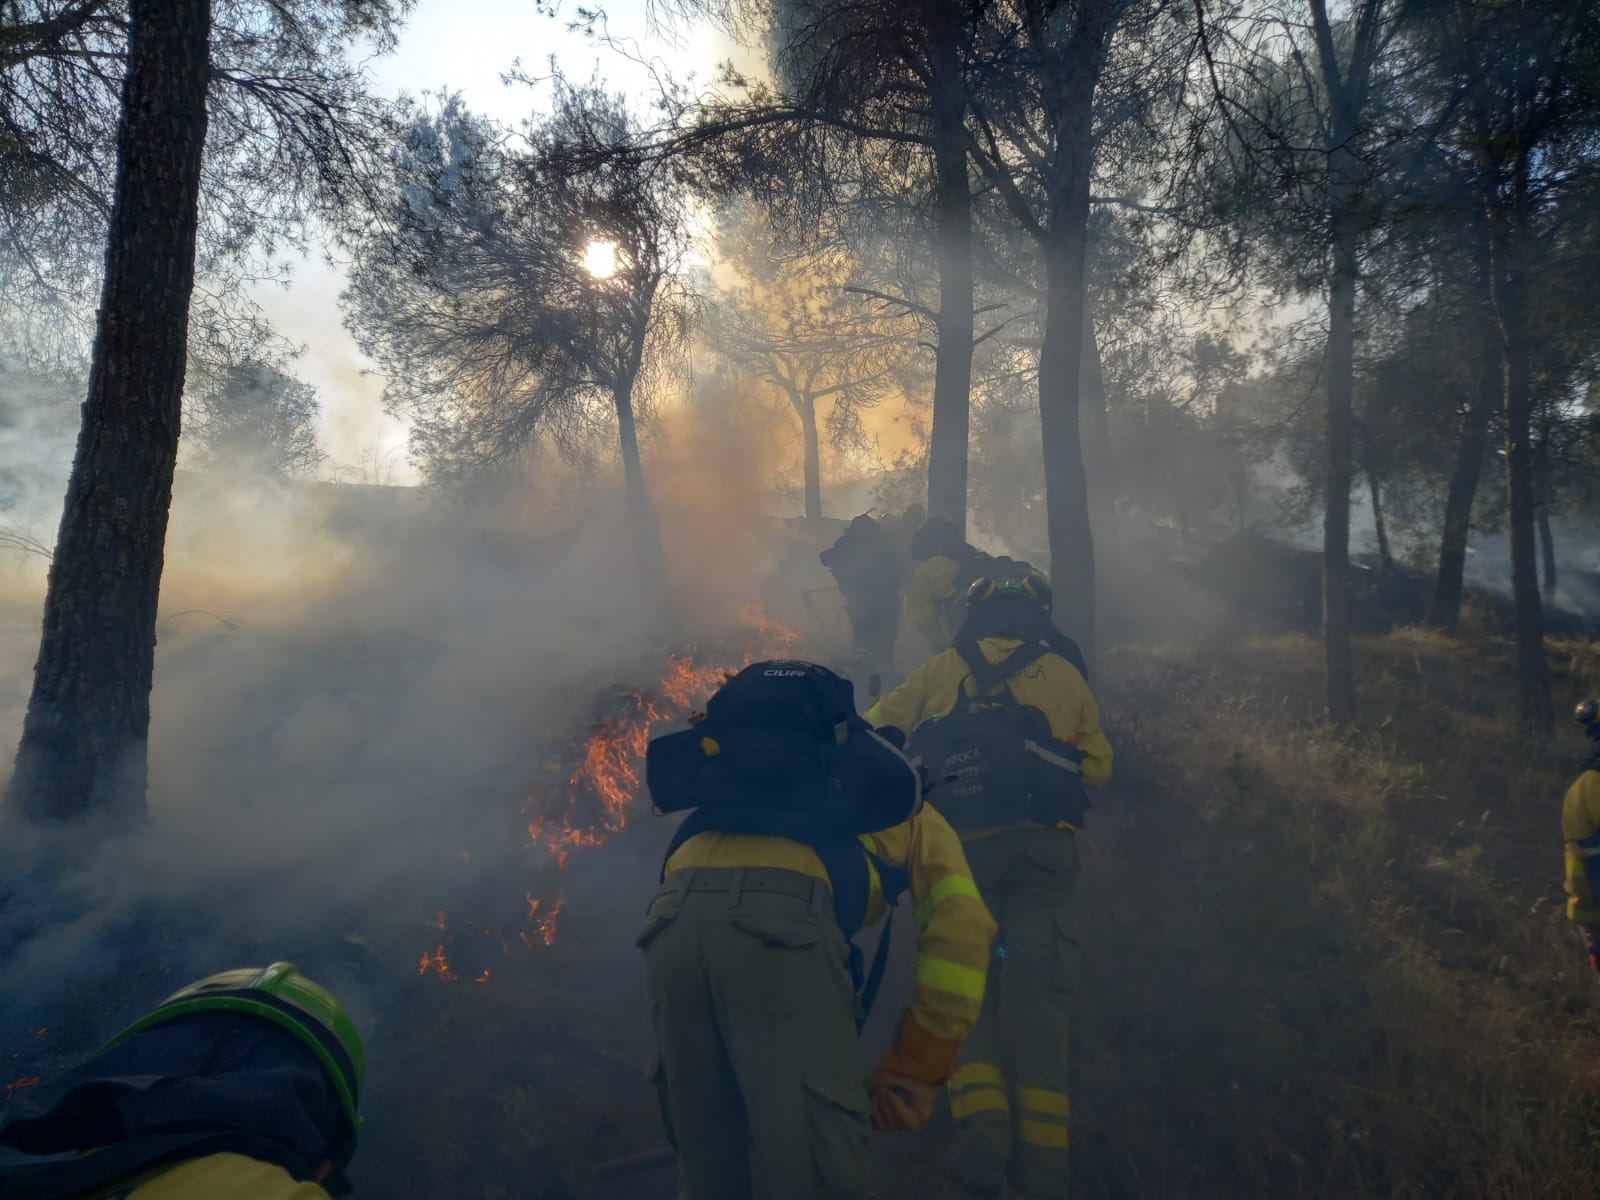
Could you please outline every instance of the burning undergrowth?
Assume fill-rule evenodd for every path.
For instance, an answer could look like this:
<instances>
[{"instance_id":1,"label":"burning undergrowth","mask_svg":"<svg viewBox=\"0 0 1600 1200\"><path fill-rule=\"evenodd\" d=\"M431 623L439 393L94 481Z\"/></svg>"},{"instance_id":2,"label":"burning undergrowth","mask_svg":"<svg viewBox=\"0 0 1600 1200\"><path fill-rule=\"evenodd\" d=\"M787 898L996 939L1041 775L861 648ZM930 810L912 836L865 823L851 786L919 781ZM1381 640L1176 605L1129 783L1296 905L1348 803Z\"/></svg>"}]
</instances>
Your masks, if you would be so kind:
<instances>
[{"instance_id":1,"label":"burning undergrowth","mask_svg":"<svg viewBox=\"0 0 1600 1200\"><path fill-rule=\"evenodd\" d=\"M511 923L501 919L514 902L504 893L491 900L492 913L438 907L432 911L433 926L417 961L418 974L449 982L493 983L500 963L516 954L551 947L559 936L566 899L562 883L575 857L604 844L623 831L645 805L641 767L651 736L696 711L728 675L760 658L792 655L800 644L801 632L770 619L758 606L750 605L717 645L665 652L646 674L651 683L615 686L585 704L574 698L575 710L588 712L588 720L570 731L544 730L541 737L547 753L537 765L519 809L530 886L518 894L522 908ZM463 847L452 854L459 866L470 870L476 852Z\"/></svg>"}]
</instances>

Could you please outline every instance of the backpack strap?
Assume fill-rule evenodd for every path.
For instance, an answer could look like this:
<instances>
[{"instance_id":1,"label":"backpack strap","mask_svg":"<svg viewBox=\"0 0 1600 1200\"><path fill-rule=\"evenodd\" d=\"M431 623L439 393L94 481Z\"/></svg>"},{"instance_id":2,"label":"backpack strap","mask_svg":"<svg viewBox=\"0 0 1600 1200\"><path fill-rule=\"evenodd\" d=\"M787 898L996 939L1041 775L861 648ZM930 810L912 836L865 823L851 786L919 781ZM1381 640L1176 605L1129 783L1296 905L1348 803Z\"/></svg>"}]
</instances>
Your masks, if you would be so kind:
<instances>
[{"instance_id":1,"label":"backpack strap","mask_svg":"<svg viewBox=\"0 0 1600 1200\"><path fill-rule=\"evenodd\" d=\"M910 886L910 872L908 868L894 866L862 844L865 857L877 871L886 908L885 925L876 949L871 967L859 989L858 1032L868 1019L881 987L887 966L891 942L895 909L898 900Z\"/></svg>"},{"instance_id":2,"label":"backpack strap","mask_svg":"<svg viewBox=\"0 0 1600 1200\"><path fill-rule=\"evenodd\" d=\"M955 648L966 666L974 687L973 698L992 695L1007 680L1050 652L1051 648L1041 643L1025 643L1018 647L1006 658L997 663L990 663L984 655L976 639L956 643Z\"/></svg>"}]
</instances>

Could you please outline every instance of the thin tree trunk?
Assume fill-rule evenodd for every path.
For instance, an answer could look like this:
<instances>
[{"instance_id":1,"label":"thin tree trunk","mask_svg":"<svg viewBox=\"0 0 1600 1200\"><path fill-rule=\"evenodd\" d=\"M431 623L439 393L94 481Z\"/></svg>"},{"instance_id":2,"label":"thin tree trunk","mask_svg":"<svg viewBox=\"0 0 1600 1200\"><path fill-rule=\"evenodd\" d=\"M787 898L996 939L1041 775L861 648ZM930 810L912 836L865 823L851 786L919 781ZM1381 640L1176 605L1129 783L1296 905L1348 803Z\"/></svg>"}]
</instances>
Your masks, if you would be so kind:
<instances>
[{"instance_id":1,"label":"thin tree trunk","mask_svg":"<svg viewBox=\"0 0 1600 1200\"><path fill-rule=\"evenodd\" d=\"M796 390L791 393L791 401L802 423L804 450L803 472L804 476L804 515L808 522L819 522L823 516L820 489L820 448L818 428L814 399Z\"/></svg>"},{"instance_id":2,"label":"thin tree trunk","mask_svg":"<svg viewBox=\"0 0 1600 1200\"><path fill-rule=\"evenodd\" d=\"M1457 455L1448 490L1433 599L1428 623L1453 632L1458 625L1464 590L1464 573L1473 507L1488 446L1489 421L1503 390L1503 370L1498 333L1489 296L1489 267L1486 259L1483 267L1485 296L1478 376L1472 398L1461 419Z\"/></svg>"},{"instance_id":3,"label":"thin tree trunk","mask_svg":"<svg viewBox=\"0 0 1600 1200\"><path fill-rule=\"evenodd\" d=\"M1381 568L1385 571L1391 570L1394 564L1381 499L1381 488L1376 476L1370 471L1365 472L1375 529L1375 534Z\"/></svg>"},{"instance_id":4,"label":"thin tree trunk","mask_svg":"<svg viewBox=\"0 0 1600 1200\"><path fill-rule=\"evenodd\" d=\"M1323 625L1327 714L1334 723L1347 726L1355 720L1355 698L1351 635L1350 563L1349 558L1350 503L1353 474L1353 380L1357 263L1352 214L1359 164L1350 150L1341 143L1329 153L1330 193L1333 221L1333 264L1329 292L1329 330L1326 360L1326 402L1327 488L1324 525L1323 572Z\"/></svg>"},{"instance_id":5,"label":"thin tree trunk","mask_svg":"<svg viewBox=\"0 0 1600 1200\"><path fill-rule=\"evenodd\" d=\"M948 518L960 532L965 530L967 498L970 384L973 349L973 284L971 195L966 148L966 106L955 34L952 28L932 37L932 132L940 290L932 422L929 451L928 515Z\"/></svg>"},{"instance_id":6,"label":"thin tree trunk","mask_svg":"<svg viewBox=\"0 0 1600 1200\"><path fill-rule=\"evenodd\" d=\"M643 474L631 391L634 375L630 372L614 389L613 399L618 422L620 450L624 468L626 492L640 587L643 595L654 598L652 606L660 619L670 622L671 610L658 524Z\"/></svg>"},{"instance_id":7,"label":"thin tree trunk","mask_svg":"<svg viewBox=\"0 0 1600 1200\"><path fill-rule=\"evenodd\" d=\"M1490 211L1496 267L1493 273L1495 306L1504 364L1505 450L1510 527L1511 566L1518 668L1520 718L1524 731L1535 736L1551 736L1555 730L1544 643L1542 606L1538 585L1535 543L1535 491L1531 433L1533 409L1531 364L1522 307L1523 271L1521 237L1526 228L1528 162L1518 160L1510 212Z\"/></svg>"},{"instance_id":8,"label":"thin tree trunk","mask_svg":"<svg viewBox=\"0 0 1600 1200\"><path fill-rule=\"evenodd\" d=\"M1092 302L1086 302L1084 320L1083 355L1080 370L1081 419L1088 504L1092 528L1103 539L1109 537L1114 511L1108 475L1110 456L1109 429L1103 366L1096 335Z\"/></svg>"},{"instance_id":9,"label":"thin tree trunk","mask_svg":"<svg viewBox=\"0 0 1600 1200\"><path fill-rule=\"evenodd\" d=\"M1550 517L1547 509L1541 505L1538 509L1537 520L1537 528L1542 574L1541 584L1543 597L1546 603L1552 603L1558 584L1558 573L1555 557L1555 549Z\"/></svg>"},{"instance_id":10,"label":"thin tree trunk","mask_svg":"<svg viewBox=\"0 0 1600 1200\"><path fill-rule=\"evenodd\" d=\"M115 193L108 231L104 280L87 395L45 600L40 651L6 807L34 821L60 820L98 811L119 820L145 812L149 722L159 593L180 423L209 74L210 0L130 0L128 56L119 129Z\"/></svg>"}]
</instances>

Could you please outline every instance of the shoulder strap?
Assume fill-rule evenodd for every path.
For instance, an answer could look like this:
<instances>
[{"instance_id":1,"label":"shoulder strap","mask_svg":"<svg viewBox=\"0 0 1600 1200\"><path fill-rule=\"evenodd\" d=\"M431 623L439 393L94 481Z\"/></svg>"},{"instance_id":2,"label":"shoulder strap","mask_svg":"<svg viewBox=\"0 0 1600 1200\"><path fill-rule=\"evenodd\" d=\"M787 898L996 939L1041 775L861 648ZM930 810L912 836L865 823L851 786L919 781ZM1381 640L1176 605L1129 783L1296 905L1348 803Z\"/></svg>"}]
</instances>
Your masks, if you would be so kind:
<instances>
[{"instance_id":1,"label":"shoulder strap","mask_svg":"<svg viewBox=\"0 0 1600 1200\"><path fill-rule=\"evenodd\" d=\"M877 998L886 971L890 949L895 908L899 898L910 886L910 873L908 868L895 866L863 846L864 857L877 870L886 907L885 924L874 954L873 961L859 989L858 1032L868 1018Z\"/></svg>"},{"instance_id":2,"label":"shoulder strap","mask_svg":"<svg viewBox=\"0 0 1600 1200\"><path fill-rule=\"evenodd\" d=\"M976 696L989 696L1007 680L1050 652L1050 648L1040 643L1025 643L1016 648L1008 657L997 663L990 663L983 654L977 640L973 639L955 645L973 681Z\"/></svg>"}]
</instances>

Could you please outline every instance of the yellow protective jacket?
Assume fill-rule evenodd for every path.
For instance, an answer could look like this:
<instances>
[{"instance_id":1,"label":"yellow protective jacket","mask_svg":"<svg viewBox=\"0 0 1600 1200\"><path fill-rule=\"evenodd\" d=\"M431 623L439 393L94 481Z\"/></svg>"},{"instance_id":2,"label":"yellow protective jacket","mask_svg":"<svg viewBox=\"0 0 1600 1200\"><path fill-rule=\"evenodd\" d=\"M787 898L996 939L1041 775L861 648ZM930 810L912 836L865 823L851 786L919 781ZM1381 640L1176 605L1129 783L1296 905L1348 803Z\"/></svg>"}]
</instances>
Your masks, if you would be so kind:
<instances>
[{"instance_id":1,"label":"yellow protective jacket","mask_svg":"<svg viewBox=\"0 0 1600 1200\"><path fill-rule=\"evenodd\" d=\"M918 565L909 582L907 598L908 615L931 649L936 651L949 645L951 632L945 625L945 616L951 602L954 598L961 572L960 562L952 555L941 553L932 556Z\"/></svg>"},{"instance_id":2,"label":"yellow protective jacket","mask_svg":"<svg viewBox=\"0 0 1600 1200\"><path fill-rule=\"evenodd\" d=\"M1569 917L1580 924L1600 926L1600 864L1600 768L1584 770L1565 794L1562 813L1562 829L1565 846L1565 870Z\"/></svg>"},{"instance_id":3,"label":"yellow protective jacket","mask_svg":"<svg viewBox=\"0 0 1600 1200\"><path fill-rule=\"evenodd\" d=\"M281 1167L235 1153L217 1153L167 1167L133 1185L124 1184L105 1194L107 1200L274 1200L329 1200L329 1193L318 1184L297 1181Z\"/></svg>"},{"instance_id":4,"label":"yellow protective jacket","mask_svg":"<svg viewBox=\"0 0 1600 1200\"><path fill-rule=\"evenodd\" d=\"M864 845L889 865L908 869L918 931L916 989L907 1008L915 1022L929 1034L952 1041L963 1039L976 1022L983 1001L991 943L998 928L979 895L956 832L934 809L925 806L907 822L861 838ZM826 881L829 876L814 850L799 842L774 836L708 832L690 838L666 863L666 872L695 867L759 866L786 869ZM881 882L873 868L866 922L870 926L886 912Z\"/></svg>"},{"instance_id":5,"label":"yellow protective jacket","mask_svg":"<svg viewBox=\"0 0 1600 1200\"><path fill-rule=\"evenodd\" d=\"M1102 786L1112 774L1113 750L1102 729L1096 700L1082 674L1066 659L1054 653L1047 653L1004 682L1017 702L1039 709L1048 719L1053 737L1073 744L1086 755L1080 766L1082 782L1088 787ZM908 734L922 721L949 715L965 688L971 690L970 671L954 648L943 651L916 669L901 685L877 701L866 715L875 727L895 726ZM1000 662L1022 644L1019 638L987 637L977 643L990 663Z\"/></svg>"}]
</instances>

